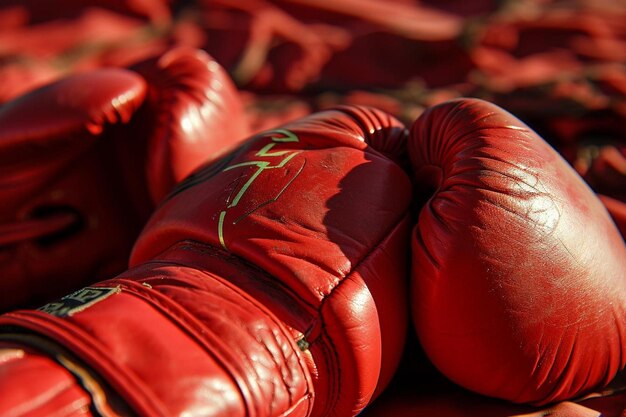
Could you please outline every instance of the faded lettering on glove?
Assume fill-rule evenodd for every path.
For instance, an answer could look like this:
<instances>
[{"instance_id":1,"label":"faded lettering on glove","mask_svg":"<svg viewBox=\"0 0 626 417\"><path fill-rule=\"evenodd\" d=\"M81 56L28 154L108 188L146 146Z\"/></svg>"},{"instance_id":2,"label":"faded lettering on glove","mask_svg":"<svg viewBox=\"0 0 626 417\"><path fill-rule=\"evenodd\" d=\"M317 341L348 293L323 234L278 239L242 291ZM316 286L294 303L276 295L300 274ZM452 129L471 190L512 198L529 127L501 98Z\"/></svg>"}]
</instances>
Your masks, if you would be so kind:
<instances>
[{"instance_id":1,"label":"faded lettering on glove","mask_svg":"<svg viewBox=\"0 0 626 417\"><path fill-rule=\"evenodd\" d=\"M60 300L49 303L39 308L38 310L59 317L67 317L84 310L89 307L113 294L119 293L122 290L118 287L86 287L61 298Z\"/></svg>"}]
</instances>

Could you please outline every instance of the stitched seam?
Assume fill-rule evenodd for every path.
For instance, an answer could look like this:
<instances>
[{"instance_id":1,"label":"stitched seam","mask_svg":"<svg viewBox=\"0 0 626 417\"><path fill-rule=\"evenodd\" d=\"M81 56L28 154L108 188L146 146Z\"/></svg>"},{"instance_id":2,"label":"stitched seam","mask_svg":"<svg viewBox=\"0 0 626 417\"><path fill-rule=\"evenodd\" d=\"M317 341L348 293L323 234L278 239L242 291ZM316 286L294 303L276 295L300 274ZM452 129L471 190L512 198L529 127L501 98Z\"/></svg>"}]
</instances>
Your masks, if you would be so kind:
<instances>
[{"instance_id":1,"label":"stitched seam","mask_svg":"<svg viewBox=\"0 0 626 417\"><path fill-rule=\"evenodd\" d=\"M202 330L197 328L198 324L191 320L184 318L184 314L173 310L185 310L178 303L172 300L168 299L164 302L158 299L167 297L155 291L149 292L138 287L140 285L133 281L121 280L116 280L127 292L145 301L164 314L169 321L176 323L181 330L189 335L198 342L199 346L218 362L223 365L229 365L233 362L226 359L223 354L229 350L223 348L219 342L219 338L215 336L214 332L210 332L212 341L216 344L208 344L205 338L201 336ZM238 389L246 405L247 415L256 415L249 407L251 394L249 385L244 382L245 380L239 371L234 371L234 367L228 366L224 367ZM210 327L199 325L204 328L210 330ZM171 304L175 307L173 309L167 304ZM214 348L219 345L218 349Z\"/></svg>"},{"instance_id":2,"label":"stitched seam","mask_svg":"<svg viewBox=\"0 0 626 417\"><path fill-rule=\"evenodd\" d=\"M213 245L204 243L190 239L179 242L180 244L191 243L188 249L203 255L208 254L193 246L196 245L205 248L209 248L213 251L221 255L226 255L219 259L228 262L234 259L238 263L255 273L259 274L265 279L274 283L286 294L299 301L306 306L313 310L317 310L318 307L310 303L299 294L295 292L285 285L285 283L257 265L252 263L246 259L234 253L225 251ZM166 265L175 265L183 267L190 267L190 265L173 260L151 260L146 263L155 263ZM162 254L170 250L170 247L160 254ZM230 282L228 279L221 277L226 281ZM236 284L232 283L231 284L236 286Z\"/></svg>"},{"instance_id":3,"label":"stitched seam","mask_svg":"<svg viewBox=\"0 0 626 417\"><path fill-rule=\"evenodd\" d=\"M334 343L328 334L324 322L322 311L326 301L330 298L341 285L352 277L354 273L358 270L362 263L366 261L377 252L380 250L382 242L389 238L393 232L397 229L409 214L407 210L401 216L398 221L392 223L392 227L384 233L383 233L381 238L363 258L359 260L346 276L336 285L322 301L318 312L320 320L322 323L322 333L326 335L328 342L332 347L333 356L337 365L336 369L338 370L337 377L338 375L337 381L341 381L341 367L338 358ZM328 402L328 406L327 409L335 404L339 396L339 392L341 389L341 384L337 384L333 380L333 395L334 402ZM337 389L334 389L334 385L337 385Z\"/></svg>"},{"instance_id":4,"label":"stitched seam","mask_svg":"<svg viewBox=\"0 0 626 417\"><path fill-rule=\"evenodd\" d=\"M249 406L255 402L251 401L255 396L254 392L243 372L235 366L228 366L237 361L227 360L230 356L228 347L221 343L219 337L212 331L210 326L205 325L187 312L185 308L175 301L155 290L151 290L134 281L118 280L129 292L145 300L151 304L181 325L182 329L194 338L204 350L223 365L237 386L245 402L249 415L256 415ZM269 309L252 297L247 297L238 292L234 291L237 296L261 312L267 310L270 314L265 316L278 328L282 328L283 323L276 319ZM240 289L225 278L211 276L227 287ZM203 329L212 335L209 345L207 342L206 337L202 335ZM298 359L298 366L305 375L308 371ZM291 335L283 331L282 333L286 340L292 340ZM290 392L285 382L286 392ZM247 393L243 391L242 387L247 388ZM309 394L308 382L306 393ZM293 404L292 398L290 394L290 403ZM298 354L296 346L293 351ZM170 306L174 307L177 311L172 310Z\"/></svg>"}]
</instances>

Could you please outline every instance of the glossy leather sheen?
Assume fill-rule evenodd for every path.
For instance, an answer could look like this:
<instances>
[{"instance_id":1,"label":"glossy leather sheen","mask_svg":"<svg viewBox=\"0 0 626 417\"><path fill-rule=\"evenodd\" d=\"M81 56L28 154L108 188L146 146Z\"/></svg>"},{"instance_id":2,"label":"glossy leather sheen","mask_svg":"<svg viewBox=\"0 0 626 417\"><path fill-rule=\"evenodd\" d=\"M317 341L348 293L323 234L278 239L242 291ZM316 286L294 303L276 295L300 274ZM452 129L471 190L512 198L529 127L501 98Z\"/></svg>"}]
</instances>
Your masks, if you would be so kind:
<instances>
[{"instance_id":1,"label":"glossy leather sheen","mask_svg":"<svg viewBox=\"0 0 626 417\"><path fill-rule=\"evenodd\" d=\"M154 202L159 202L171 191L174 186L203 163L213 161L232 150L248 137L249 129L244 120L244 110L237 90L229 76L220 65L203 51L180 47L172 50L162 56L139 63L130 68L149 81L150 89L146 106L149 120L141 127L148 130L148 150L145 168L151 197Z\"/></svg>"},{"instance_id":2,"label":"glossy leather sheen","mask_svg":"<svg viewBox=\"0 0 626 417\"><path fill-rule=\"evenodd\" d=\"M155 213L135 245L131 262L134 268L116 278L96 285L107 295L96 302L60 317L41 311L22 311L1 316L0 323L8 331L25 327L59 342L104 380L140 415L233 416L355 416L389 381L396 368L404 343L408 317L407 292L410 182L404 171L388 157L403 155L407 129L386 114L369 108L346 107L316 114L249 139L240 149L215 163L205 166L181 183Z\"/></svg>"},{"instance_id":3,"label":"glossy leather sheen","mask_svg":"<svg viewBox=\"0 0 626 417\"><path fill-rule=\"evenodd\" d=\"M427 110L412 126L409 150L418 194L430 197L421 209L413 234L412 308L415 325L424 348L435 365L452 380L477 392L518 402L544 404L578 397L592 389L608 383L625 364L626 284L626 249L622 239L599 200L561 157L536 134L516 118L494 105L479 100L465 99L446 103Z\"/></svg>"},{"instance_id":4,"label":"glossy leather sheen","mask_svg":"<svg viewBox=\"0 0 626 417\"><path fill-rule=\"evenodd\" d=\"M137 65L135 69L105 69L73 75L8 103L0 109L0 193L3 203L0 211L0 310L42 302L85 285L87 276L93 280L108 278L125 269L132 244L157 202L181 179L206 160L214 159L246 137L248 128L239 121L242 110L235 89L225 72L205 53L187 49L174 49L160 57Z\"/></svg>"},{"instance_id":5,"label":"glossy leather sheen","mask_svg":"<svg viewBox=\"0 0 626 417\"><path fill-rule=\"evenodd\" d=\"M417 417L426 416L449 417L623 417L625 394L619 394L604 396L594 396L584 400L575 402L566 401L539 407L511 403L506 401L485 397L462 389L448 382L434 381L406 381L395 383L377 400L358 417Z\"/></svg>"},{"instance_id":6,"label":"glossy leather sheen","mask_svg":"<svg viewBox=\"0 0 626 417\"><path fill-rule=\"evenodd\" d=\"M75 383L75 377L67 370L55 364L53 360L23 346L0 342L0 407L0 415L10 417L18 416L23 417L55 416L66 417L90 416L91 396Z\"/></svg>"}]
</instances>

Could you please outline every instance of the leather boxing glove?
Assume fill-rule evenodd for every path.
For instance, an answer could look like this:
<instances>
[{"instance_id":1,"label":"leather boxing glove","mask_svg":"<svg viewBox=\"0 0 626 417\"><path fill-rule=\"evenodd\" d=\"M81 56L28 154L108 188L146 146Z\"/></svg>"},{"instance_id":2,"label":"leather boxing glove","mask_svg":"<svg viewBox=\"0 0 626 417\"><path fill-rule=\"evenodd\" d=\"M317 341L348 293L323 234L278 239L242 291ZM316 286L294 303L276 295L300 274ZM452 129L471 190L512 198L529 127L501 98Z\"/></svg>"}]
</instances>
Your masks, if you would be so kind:
<instances>
[{"instance_id":1,"label":"leather boxing glove","mask_svg":"<svg viewBox=\"0 0 626 417\"><path fill-rule=\"evenodd\" d=\"M206 160L217 158L240 143L248 134L237 92L223 69L205 53L188 49L173 49L156 59L137 64L132 70L109 68L74 75L42 88L0 107L0 193L3 202L0 213L0 310L46 301L87 284L85 279L102 279L111 277L125 269L132 244L154 207L176 183Z\"/></svg>"},{"instance_id":2,"label":"leather boxing glove","mask_svg":"<svg viewBox=\"0 0 626 417\"><path fill-rule=\"evenodd\" d=\"M154 214L134 246L130 270L113 279L93 285L39 309L14 312L0 317L1 339L17 348L22 344L54 357L67 356L74 365L66 368L76 376L91 393L94 379L107 387L136 413L143 416L348 416L357 414L390 380L402 352L408 320L408 257L410 181L404 170L392 160L404 157L407 130L388 114L370 108L344 107L319 113L252 137L233 153L198 170L179 184ZM5 394L6 409L18 408ZM11 374L0 369L0 376L10 379ZM58 369L66 362L58 359Z\"/></svg>"},{"instance_id":3,"label":"leather boxing glove","mask_svg":"<svg viewBox=\"0 0 626 417\"><path fill-rule=\"evenodd\" d=\"M412 308L415 327L427 355L446 376L465 387L483 394L523 403L543 404L575 398L606 384L624 367L626 359L626 250L624 242L600 201L567 163L535 133L520 121L497 106L476 99L461 99L430 108L413 124L408 146L417 194L426 197L412 235Z\"/></svg>"}]
</instances>

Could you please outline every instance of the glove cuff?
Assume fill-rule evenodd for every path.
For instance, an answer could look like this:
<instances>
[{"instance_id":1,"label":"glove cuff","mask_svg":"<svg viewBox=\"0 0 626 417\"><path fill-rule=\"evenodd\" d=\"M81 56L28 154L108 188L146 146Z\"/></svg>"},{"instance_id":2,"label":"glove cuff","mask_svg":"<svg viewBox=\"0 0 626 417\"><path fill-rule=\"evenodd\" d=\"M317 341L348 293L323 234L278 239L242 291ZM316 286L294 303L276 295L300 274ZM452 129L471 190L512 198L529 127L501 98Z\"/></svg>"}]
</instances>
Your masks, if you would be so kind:
<instances>
[{"instance_id":1,"label":"glove cuff","mask_svg":"<svg viewBox=\"0 0 626 417\"><path fill-rule=\"evenodd\" d=\"M153 416L176 415L187 409L214 404L218 407L216 415L280 415L299 408L303 414L308 414L313 402L311 379L297 344L285 326L268 310L257 301L223 278L213 273L171 263L151 262L108 281L78 291L56 302L31 311L20 311L0 317L0 325L6 331L35 332L62 345L87 368L103 380L140 415ZM222 398L222 404L216 404L215 398ZM267 380L281 383L266 384Z\"/></svg>"}]
</instances>

